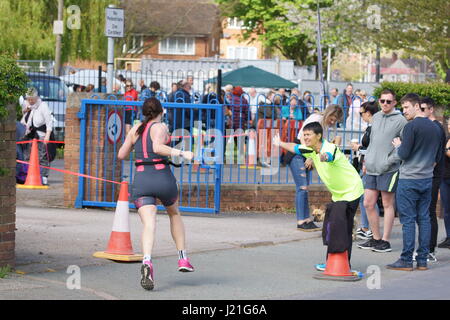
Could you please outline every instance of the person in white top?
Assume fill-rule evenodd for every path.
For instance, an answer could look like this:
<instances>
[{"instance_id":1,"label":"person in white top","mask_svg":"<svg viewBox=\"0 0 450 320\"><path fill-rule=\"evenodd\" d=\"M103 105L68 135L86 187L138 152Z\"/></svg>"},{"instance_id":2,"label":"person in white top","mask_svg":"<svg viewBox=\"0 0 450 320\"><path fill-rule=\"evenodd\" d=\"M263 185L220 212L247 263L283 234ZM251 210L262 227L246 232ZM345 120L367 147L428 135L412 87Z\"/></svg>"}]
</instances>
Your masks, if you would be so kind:
<instances>
[{"instance_id":1,"label":"person in white top","mask_svg":"<svg viewBox=\"0 0 450 320\"><path fill-rule=\"evenodd\" d=\"M352 98L352 102L350 107L349 110L349 114L346 120L346 122L345 127L347 131L365 131L367 127L367 123L364 121L360 115L361 105L365 102L362 97L358 95L354 95ZM359 133L355 134L352 134L352 138L354 136L359 136Z\"/></svg>"},{"instance_id":2,"label":"person in white top","mask_svg":"<svg viewBox=\"0 0 450 320\"><path fill-rule=\"evenodd\" d=\"M36 89L34 88L29 88L26 94L26 99L22 106L22 110L23 116L20 122L26 126L25 139L28 140L35 138L39 140L43 140L43 142L38 142L39 158L40 165L50 167L47 144L50 139L50 134L51 136L53 118L47 103L41 100ZM41 173L44 186L48 184L48 179L49 169L45 168L41 168ZM31 143L24 146L24 157L27 162L29 160L31 151Z\"/></svg>"},{"instance_id":3,"label":"person in white top","mask_svg":"<svg viewBox=\"0 0 450 320\"><path fill-rule=\"evenodd\" d=\"M309 123L315 122L319 122L322 126L324 131L324 138L335 144L339 146L342 140L340 136L336 136L336 126L338 122L342 120L343 114L343 110L339 105L335 104L331 104L325 109L323 113L319 112L314 112L306 119L298 133L297 138L298 140L302 141L303 137L303 127Z\"/></svg>"},{"instance_id":4,"label":"person in white top","mask_svg":"<svg viewBox=\"0 0 450 320\"><path fill-rule=\"evenodd\" d=\"M249 89L249 100L251 116L251 120L254 121L255 119L258 107L258 103L257 98L258 100L256 89L253 87Z\"/></svg>"}]
</instances>

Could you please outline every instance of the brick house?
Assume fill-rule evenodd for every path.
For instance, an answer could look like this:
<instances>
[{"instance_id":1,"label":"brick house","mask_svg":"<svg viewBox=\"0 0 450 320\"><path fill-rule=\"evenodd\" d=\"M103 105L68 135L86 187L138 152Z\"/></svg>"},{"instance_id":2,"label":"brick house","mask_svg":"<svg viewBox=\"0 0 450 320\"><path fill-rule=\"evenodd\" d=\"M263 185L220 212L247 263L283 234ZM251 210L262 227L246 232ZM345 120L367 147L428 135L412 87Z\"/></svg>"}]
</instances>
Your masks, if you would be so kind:
<instances>
[{"instance_id":1,"label":"brick house","mask_svg":"<svg viewBox=\"0 0 450 320\"><path fill-rule=\"evenodd\" d=\"M242 32L242 21L236 18L226 18L222 20L223 36L220 42L220 57L227 59L247 59L251 60L258 59L263 59L267 58L263 44L257 40L257 35L255 34L248 40L241 40Z\"/></svg>"},{"instance_id":2,"label":"brick house","mask_svg":"<svg viewBox=\"0 0 450 320\"><path fill-rule=\"evenodd\" d=\"M382 77L382 81L401 82L413 82L415 83L424 82L428 79L435 79L436 76L433 64L427 63L426 60L420 60L412 58L406 59L400 59L396 53L394 52L391 57L383 57L380 61L380 72ZM370 67L370 77L368 81L374 82L376 77L376 68L374 64Z\"/></svg>"},{"instance_id":3,"label":"brick house","mask_svg":"<svg viewBox=\"0 0 450 320\"><path fill-rule=\"evenodd\" d=\"M124 46L123 51L130 58L176 59L181 60L197 60L201 58L212 57L219 55L219 48L222 31L218 6L211 1L203 0L180 1L176 0L169 1L157 0L126 0L121 4L125 11L126 30L129 35L127 42Z\"/></svg>"}]
</instances>

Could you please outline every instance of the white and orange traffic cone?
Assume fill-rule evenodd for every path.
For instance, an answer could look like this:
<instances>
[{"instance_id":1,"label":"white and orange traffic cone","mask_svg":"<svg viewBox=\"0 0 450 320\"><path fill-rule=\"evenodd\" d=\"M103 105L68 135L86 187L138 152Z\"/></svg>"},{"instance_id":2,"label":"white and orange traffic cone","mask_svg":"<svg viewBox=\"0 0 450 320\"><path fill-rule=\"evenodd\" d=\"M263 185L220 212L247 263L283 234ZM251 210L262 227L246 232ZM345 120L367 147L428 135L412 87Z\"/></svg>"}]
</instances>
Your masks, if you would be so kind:
<instances>
[{"instance_id":1,"label":"white and orange traffic cone","mask_svg":"<svg viewBox=\"0 0 450 320\"><path fill-rule=\"evenodd\" d=\"M142 255L134 254L131 241L129 222L129 212L128 189L128 182L124 181L121 185L119 196L117 203L114 219L112 230L107 248L104 252L97 252L93 254L94 257L120 261L126 261L130 262L135 261L141 261L143 257Z\"/></svg>"},{"instance_id":2,"label":"white and orange traffic cone","mask_svg":"<svg viewBox=\"0 0 450 320\"><path fill-rule=\"evenodd\" d=\"M27 176L25 183L22 185L17 183L16 187L22 189L48 189L48 186L42 184L42 180L41 178L39 160L38 143L36 139L33 139L32 144L29 162Z\"/></svg>"},{"instance_id":3,"label":"white and orange traffic cone","mask_svg":"<svg viewBox=\"0 0 450 320\"><path fill-rule=\"evenodd\" d=\"M257 166L257 140L256 142L257 137L256 130L250 129L248 132L247 158L246 156L246 158L247 162L245 166L241 166L241 168L257 169L261 168Z\"/></svg>"},{"instance_id":4,"label":"white and orange traffic cone","mask_svg":"<svg viewBox=\"0 0 450 320\"><path fill-rule=\"evenodd\" d=\"M248 151L248 165L254 167L256 166L257 162L257 155L256 144L257 146L256 139L256 131L254 130L250 130L249 134Z\"/></svg>"}]
</instances>

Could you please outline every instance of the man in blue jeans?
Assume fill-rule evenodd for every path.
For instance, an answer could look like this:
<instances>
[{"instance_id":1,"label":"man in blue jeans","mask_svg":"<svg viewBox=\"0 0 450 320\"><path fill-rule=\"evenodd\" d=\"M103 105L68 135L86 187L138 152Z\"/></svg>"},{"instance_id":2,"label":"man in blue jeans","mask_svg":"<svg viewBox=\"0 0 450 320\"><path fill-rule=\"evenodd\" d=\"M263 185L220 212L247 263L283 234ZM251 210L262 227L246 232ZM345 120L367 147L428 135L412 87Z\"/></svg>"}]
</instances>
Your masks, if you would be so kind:
<instances>
[{"instance_id":1,"label":"man in blue jeans","mask_svg":"<svg viewBox=\"0 0 450 320\"><path fill-rule=\"evenodd\" d=\"M402 160L396 196L397 207L403 233L403 249L399 260L386 267L394 270L413 271L413 254L415 246L415 225L417 221L419 229L419 245L416 260L418 270L427 270L427 261L429 250L431 231L429 208L431 200L432 181L434 165L442 158L442 153L438 152L440 145L440 134L437 127L424 114L420 108L420 98L417 94L409 93L400 100L405 118L409 121L403 129L402 139L396 137L392 142L397 152L398 157Z\"/></svg>"}]
</instances>

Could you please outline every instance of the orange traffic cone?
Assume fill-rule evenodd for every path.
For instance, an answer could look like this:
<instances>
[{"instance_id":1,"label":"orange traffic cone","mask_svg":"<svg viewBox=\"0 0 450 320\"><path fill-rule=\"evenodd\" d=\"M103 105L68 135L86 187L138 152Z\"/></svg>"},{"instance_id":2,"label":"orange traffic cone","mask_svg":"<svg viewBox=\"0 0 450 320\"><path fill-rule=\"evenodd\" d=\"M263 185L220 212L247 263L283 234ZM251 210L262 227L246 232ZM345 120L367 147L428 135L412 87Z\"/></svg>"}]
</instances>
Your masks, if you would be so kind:
<instances>
[{"instance_id":1,"label":"orange traffic cone","mask_svg":"<svg viewBox=\"0 0 450 320\"><path fill-rule=\"evenodd\" d=\"M248 165L253 167L256 166L257 162L256 155L257 152L256 147L256 131L254 130L250 130L249 132L248 151Z\"/></svg>"},{"instance_id":2,"label":"orange traffic cone","mask_svg":"<svg viewBox=\"0 0 450 320\"><path fill-rule=\"evenodd\" d=\"M341 253L329 253L327 258L325 271L322 273L314 276L315 279L324 280L349 281L357 281L362 279L353 272L351 272L349 263L348 258L348 252L346 251Z\"/></svg>"},{"instance_id":3,"label":"orange traffic cone","mask_svg":"<svg viewBox=\"0 0 450 320\"><path fill-rule=\"evenodd\" d=\"M141 261L144 256L135 254L134 255L131 240L129 224L129 213L128 190L128 182L124 181L121 185L119 196L117 203L114 219L112 230L106 251L102 252L97 252L92 255L95 257L119 261Z\"/></svg>"},{"instance_id":4,"label":"orange traffic cone","mask_svg":"<svg viewBox=\"0 0 450 320\"><path fill-rule=\"evenodd\" d=\"M40 171L39 160L38 143L36 139L33 139L32 144L29 162L27 176L25 183L23 185L19 184L16 185L17 188L26 189L48 189L49 187L42 184L42 181Z\"/></svg>"}]
</instances>

